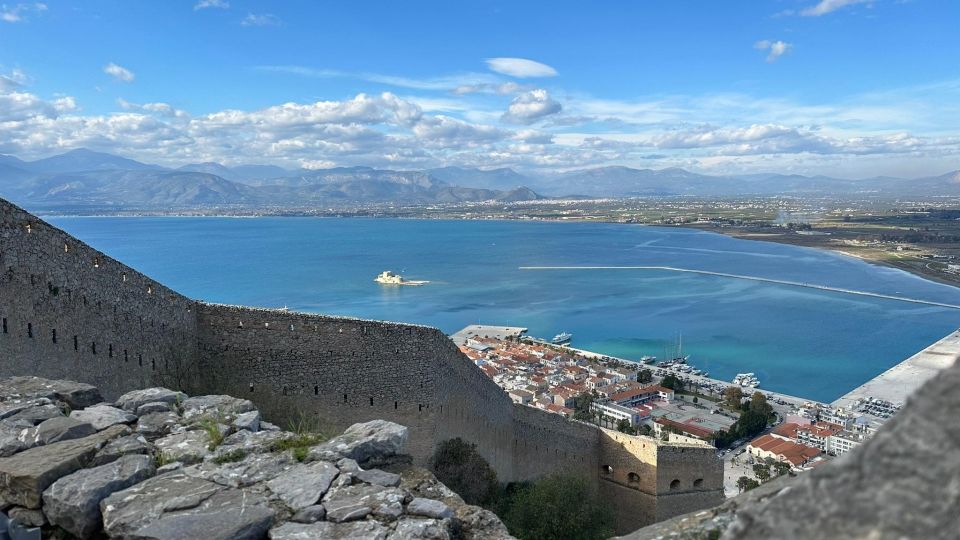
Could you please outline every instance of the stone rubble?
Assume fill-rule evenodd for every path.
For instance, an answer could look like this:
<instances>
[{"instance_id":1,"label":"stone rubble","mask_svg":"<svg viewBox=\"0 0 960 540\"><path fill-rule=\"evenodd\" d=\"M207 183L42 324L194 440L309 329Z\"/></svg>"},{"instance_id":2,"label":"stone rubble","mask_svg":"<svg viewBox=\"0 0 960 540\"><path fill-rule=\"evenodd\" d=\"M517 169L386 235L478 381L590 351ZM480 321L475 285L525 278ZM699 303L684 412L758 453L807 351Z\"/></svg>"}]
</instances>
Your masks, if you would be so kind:
<instances>
[{"instance_id":1,"label":"stone rubble","mask_svg":"<svg viewBox=\"0 0 960 540\"><path fill-rule=\"evenodd\" d=\"M321 538L442 539L510 539L507 529L492 512L466 504L426 470L409 465L410 457L403 454L409 430L403 426L381 420L352 425L344 433L325 442L314 434L287 432L263 420L252 401L221 395L191 396L165 388L149 388L126 393L113 403L104 403L99 391L90 385L30 377L0 378L0 505L13 530L45 536L69 534L77 538L167 539L198 538L209 540L240 538L286 540Z\"/></svg>"}]
</instances>

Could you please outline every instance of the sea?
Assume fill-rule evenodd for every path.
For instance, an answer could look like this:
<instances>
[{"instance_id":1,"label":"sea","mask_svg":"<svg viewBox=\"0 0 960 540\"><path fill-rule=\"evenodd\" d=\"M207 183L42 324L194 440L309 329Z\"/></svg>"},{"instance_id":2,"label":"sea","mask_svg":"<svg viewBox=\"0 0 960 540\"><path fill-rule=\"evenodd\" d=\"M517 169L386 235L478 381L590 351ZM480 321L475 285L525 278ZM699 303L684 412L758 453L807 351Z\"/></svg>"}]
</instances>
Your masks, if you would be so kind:
<instances>
[{"instance_id":1,"label":"sea","mask_svg":"<svg viewBox=\"0 0 960 540\"><path fill-rule=\"evenodd\" d=\"M740 372L755 372L763 389L830 402L960 327L960 310L719 276L642 269L524 270L525 266L664 266L770 278L956 304L960 304L960 289L828 251L734 238L708 232L627 224L499 221L462 221L366 218L230 217L55 217L49 221L109 255L188 296L210 302L247 305L432 325L449 334L476 323L527 327L530 335L548 338L560 332L572 332L575 347L633 360L649 355L662 359L675 356L680 345L692 364L725 381ZM381 286L372 280L385 269L412 279L431 281L425 286Z\"/></svg>"}]
</instances>

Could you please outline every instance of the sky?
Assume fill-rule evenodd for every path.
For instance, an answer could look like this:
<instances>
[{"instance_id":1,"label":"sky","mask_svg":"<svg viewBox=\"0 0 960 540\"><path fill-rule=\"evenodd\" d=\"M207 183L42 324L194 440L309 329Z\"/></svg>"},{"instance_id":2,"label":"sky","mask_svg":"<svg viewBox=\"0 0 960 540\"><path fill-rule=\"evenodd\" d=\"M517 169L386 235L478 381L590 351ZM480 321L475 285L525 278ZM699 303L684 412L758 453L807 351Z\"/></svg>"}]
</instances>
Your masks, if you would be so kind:
<instances>
[{"instance_id":1,"label":"sky","mask_svg":"<svg viewBox=\"0 0 960 540\"><path fill-rule=\"evenodd\" d=\"M82 147L169 166L211 161L232 165L257 163L310 168L362 165L398 169L419 169L451 165L547 173L610 165L650 168L681 167L710 175L773 172L846 177L937 175L960 168L960 7L958 0L553 1L369 1L133 0L65 2L0 2L0 153L35 159Z\"/></svg>"}]
</instances>

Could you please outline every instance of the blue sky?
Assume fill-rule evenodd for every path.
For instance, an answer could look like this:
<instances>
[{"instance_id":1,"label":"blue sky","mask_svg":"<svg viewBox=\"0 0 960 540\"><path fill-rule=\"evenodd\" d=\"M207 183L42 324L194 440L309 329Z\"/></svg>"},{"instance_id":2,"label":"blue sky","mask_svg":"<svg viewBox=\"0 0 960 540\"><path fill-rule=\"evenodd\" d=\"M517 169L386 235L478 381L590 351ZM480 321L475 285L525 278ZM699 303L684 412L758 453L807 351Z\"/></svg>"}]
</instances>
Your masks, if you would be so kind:
<instances>
[{"instance_id":1,"label":"blue sky","mask_svg":"<svg viewBox=\"0 0 960 540\"><path fill-rule=\"evenodd\" d=\"M354 165L409 168L456 165L551 171L605 165L659 168L673 166L714 173L773 171L846 176L939 174L960 167L960 3L953 0L841 0L561 2L257 2L237 0L147 1L90 1L80 2L17 2L0 4L0 152L35 158L82 146L169 165L200 161L315 167Z\"/></svg>"}]
</instances>

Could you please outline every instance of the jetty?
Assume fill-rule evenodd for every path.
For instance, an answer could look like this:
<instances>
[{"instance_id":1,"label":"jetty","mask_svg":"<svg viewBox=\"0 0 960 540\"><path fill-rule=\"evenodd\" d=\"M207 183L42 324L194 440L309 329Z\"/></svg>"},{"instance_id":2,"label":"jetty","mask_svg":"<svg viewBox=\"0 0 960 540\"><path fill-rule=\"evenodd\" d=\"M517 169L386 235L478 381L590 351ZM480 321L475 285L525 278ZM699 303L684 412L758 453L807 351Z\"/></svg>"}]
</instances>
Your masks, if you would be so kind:
<instances>
[{"instance_id":1,"label":"jetty","mask_svg":"<svg viewBox=\"0 0 960 540\"><path fill-rule=\"evenodd\" d=\"M956 304L870 292L802 282L720 272L664 266L520 266L519 270L647 270L689 273L745 280L826 291L844 294L898 301L960 310L960 305Z\"/></svg>"},{"instance_id":2,"label":"jetty","mask_svg":"<svg viewBox=\"0 0 960 540\"><path fill-rule=\"evenodd\" d=\"M853 409L857 403L868 398L901 405L922 386L940 372L954 365L960 357L960 330L957 330L849 392L832 403L834 407Z\"/></svg>"}]
</instances>

